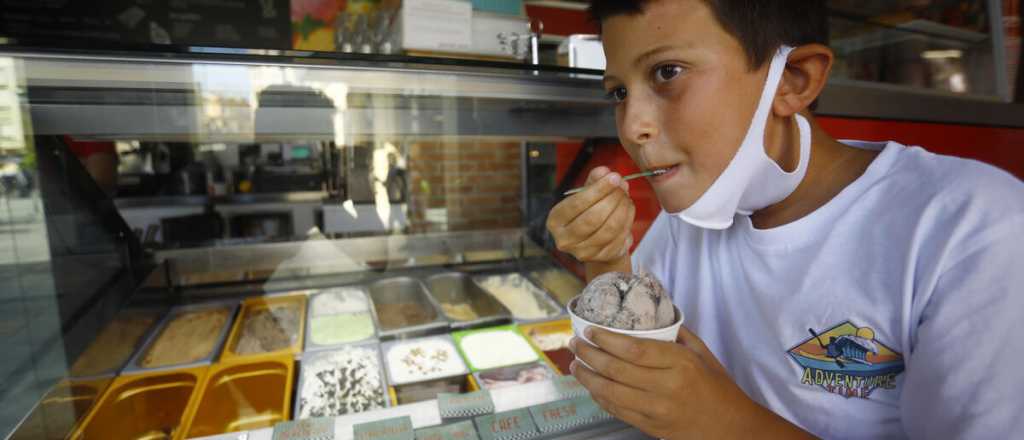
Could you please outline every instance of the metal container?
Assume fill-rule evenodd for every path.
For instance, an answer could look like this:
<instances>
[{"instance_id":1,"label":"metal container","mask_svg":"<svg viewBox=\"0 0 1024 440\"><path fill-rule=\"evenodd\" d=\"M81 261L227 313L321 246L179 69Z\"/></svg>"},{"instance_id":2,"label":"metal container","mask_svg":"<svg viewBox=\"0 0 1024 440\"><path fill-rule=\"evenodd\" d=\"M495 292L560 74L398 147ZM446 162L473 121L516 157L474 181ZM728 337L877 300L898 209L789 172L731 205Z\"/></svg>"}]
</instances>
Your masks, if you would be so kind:
<instances>
[{"instance_id":1,"label":"metal container","mask_svg":"<svg viewBox=\"0 0 1024 440\"><path fill-rule=\"evenodd\" d=\"M458 393L467 391L469 370L460 355L451 336L447 335L437 336L417 339L385 342L381 346L381 352L387 374L388 382L394 389L398 404L407 404L427 400L435 399L438 393ZM405 361L392 355L392 350L399 350L406 345L427 345L432 344L444 346L445 352L450 358L452 368L446 372L439 372L435 374L426 374L419 378L408 378L396 373ZM425 353L425 357L431 357L431 353Z\"/></svg>"},{"instance_id":2,"label":"metal container","mask_svg":"<svg viewBox=\"0 0 1024 440\"><path fill-rule=\"evenodd\" d=\"M324 289L310 297L307 303L305 346L305 351L311 351L335 348L347 344L360 343L372 340L376 340L379 334L380 327L373 304L373 299L365 288L360 286L342 286ZM312 337L314 332L319 324L314 322L314 318L344 319L362 312L330 314L315 317L315 308L319 297L336 294L335 289L349 289L357 291L366 297L366 313L368 313L373 328L371 334L365 338L357 338L349 340L340 340L336 342L320 344Z\"/></svg>"},{"instance_id":3,"label":"metal container","mask_svg":"<svg viewBox=\"0 0 1024 440\"><path fill-rule=\"evenodd\" d=\"M127 364L153 333L161 321L162 310L152 309L138 309L136 310L124 310L117 315L106 328L101 331L86 350L76 359L69 370L69 375L77 379L111 377L117 374Z\"/></svg>"},{"instance_id":4,"label":"metal container","mask_svg":"<svg viewBox=\"0 0 1024 440\"><path fill-rule=\"evenodd\" d=\"M142 372L168 370L207 365L213 362L220 351L231 327L239 305L234 302L216 302L218 303L197 304L177 307L171 310L157 328L149 337L143 348L136 353L122 374L133 374ZM226 314L226 320L220 327L220 329L210 334L212 345L210 349L202 358L156 366L146 366L142 364L145 358L165 334L169 327L178 319L186 315L221 310Z\"/></svg>"},{"instance_id":5,"label":"metal container","mask_svg":"<svg viewBox=\"0 0 1024 440\"><path fill-rule=\"evenodd\" d=\"M313 364L322 358L330 357L338 353L355 348L363 348L371 350L376 361L380 379L381 385L379 390L383 399L385 408L391 406L383 361L380 354L379 344L372 342L370 343L352 344L344 346L335 350L327 350L303 353L300 362L300 366L298 372L298 385L295 389L293 408L293 420L300 420L302 408L301 401L303 391L307 385L306 378L308 366ZM334 415L339 415L352 414L351 411Z\"/></svg>"},{"instance_id":6,"label":"metal container","mask_svg":"<svg viewBox=\"0 0 1024 440\"><path fill-rule=\"evenodd\" d=\"M301 351L303 344L303 332L306 319L306 296L301 294L295 294L284 296L260 297L247 299L242 303L240 311L220 358L224 362L230 362L240 357L261 356L269 356L283 354L289 354L293 355ZM289 334L292 343L272 351L258 351L243 353L238 353L239 345L245 333L247 322L259 313L269 313L270 309L283 307L293 311L296 319L294 330ZM287 331L280 326L282 331Z\"/></svg>"},{"instance_id":7,"label":"metal container","mask_svg":"<svg viewBox=\"0 0 1024 440\"><path fill-rule=\"evenodd\" d=\"M540 362L535 363L526 364L475 372L473 374L473 380L480 389L491 390L504 387L524 384L537 381L550 380L559 375L548 366ZM535 373L524 378L519 375L525 370L533 370Z\"/></svg>"},{"instance_id":8,"label":"metal container","mask_svg":"<svg viewBox=\"0 0 1024 440\"><path fill-rule=\"evenodd\" d=\"M441 333L448 329L448 322L441 311L440 306L436 304L420 281L409 277L397 277L377 281L369 286L370 295L380 326L380 338L385 339L400 337L408 338Z\"/></svg>"},{"instance_id":9,"label":"metal container","mask_svg":"<svg viewBox=\"0 0 1024 440\"><path fill-rule=\"evenodd\" d=\"M523 274L531 281L541 287L564 308L571 299L581 294L585 286L585 282L581 280L573 274L560 268L549 267L535 270L527 271Z\"/></svg>"},{"instance_id":10,"label":"metal container","mask_svg":"<svg viewBox=\"0 0 1024 440\"><path fill-rule=\"evenodd\" d=\"M62 381L53 387L36 405L9 437L10 440L63 440L67 437L99 399L102 393L111 382L112 378L100 379Z\"/></svg>"},{"instance_id":11,"label":"metal container","mask_svg":"<svg viewBox=\"0 0 1024 440\"><path fill-rule=\"evenodd\" d=\"M435 275L425 279L430 294L436 303L440 304L443 312L451 323L451 327L456 330L497 325L512 321L512 315L503 305L473 282L468 275L456 272ZM449 313L445 308L444 304L468 304L478 318L472 319L462 319Z\"/></svg>"},{"instance_id":12,"label":"metal container","mask_svg":"<svg viewBox=\"0 0 1024 440\"><path fill-rule=\"evenodd\" d=\"M294 375L294 363L292 355L263 356L252 362L217 364L211 367L198 392L197 408L189 412L191 416L182 426L187 438L206 436L229 432L252 430L270 427L289 419Z\"/></svg>"},{"instance_id":13,"label":"metal container","mask_svg":"<svg viewBox=\"0 0 1024 440\"><path fill-rule=\"evenodd\" d=\"M183 438L182 422L188 418L188 410L194 406L198 396L197 390L207 371L207 367L195 367L186 369L122 376L114 380L95 408L69 438L77 440L123 438L128 439Z\"/></svg>"},{"instance_id":14,"label":"metal container","mask_svg":"<svg viewBox=\"0 0 1024 440\"><path fill-rule=\"evenodd\" d=\"M528 323L546 321L556 319L564 316L566 312L560 305L543 290L518 273L507 273L477 275L472 278L475 284L488 293L501 303L511 312L514 319L517 323ZM512 307L508 303L511 295L528 295L532 297L541 311L543 316L530 316L517 313L516 307ZM515 291L497 292L487 287L486 279L500 277L509 285L508 289Z\"/></svg>"},{"instance_id":15,"label":"metal container","mask_svg":"<svg viewBox=\"0 0 1024 440\"><path fill-rule=\"evenodd\" d=\"M542 351L545 356L564 374L570 374L569 366L576 356L568 349L567 342L574 335L570 320L553 321L523 325L520 330L538 350Z\"/></svg>"}]
</instances>

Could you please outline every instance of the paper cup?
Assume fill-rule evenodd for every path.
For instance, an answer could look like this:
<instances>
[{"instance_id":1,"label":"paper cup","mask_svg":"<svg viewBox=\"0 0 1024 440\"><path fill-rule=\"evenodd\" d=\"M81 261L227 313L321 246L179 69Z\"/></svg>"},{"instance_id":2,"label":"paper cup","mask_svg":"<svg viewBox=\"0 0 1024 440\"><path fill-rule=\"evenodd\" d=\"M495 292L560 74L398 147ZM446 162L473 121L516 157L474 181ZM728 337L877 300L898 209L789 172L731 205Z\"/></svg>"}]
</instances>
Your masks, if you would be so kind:
<instances>
[{"instance_id":1,"label":"paper cup","mask_svg":"<svg viewBox=\"0 0 1024 440\"><path fill-rule=\"evenodd\" d=\"M585 335L586 328L591 327L597 327L614 333L626 335L643 339L649 339L670 342L676 342L679 329L682 325L684 320L683 314L679 308L674 305L676 320L672 325L660 329L648 330L623 330L592 323L578 316L574 311L575 305L580 297L578 296L570 300L567 306L568 312L571 318L571 323L575 336L578 337L595 346Z\"/></svg>"}]
</instances>

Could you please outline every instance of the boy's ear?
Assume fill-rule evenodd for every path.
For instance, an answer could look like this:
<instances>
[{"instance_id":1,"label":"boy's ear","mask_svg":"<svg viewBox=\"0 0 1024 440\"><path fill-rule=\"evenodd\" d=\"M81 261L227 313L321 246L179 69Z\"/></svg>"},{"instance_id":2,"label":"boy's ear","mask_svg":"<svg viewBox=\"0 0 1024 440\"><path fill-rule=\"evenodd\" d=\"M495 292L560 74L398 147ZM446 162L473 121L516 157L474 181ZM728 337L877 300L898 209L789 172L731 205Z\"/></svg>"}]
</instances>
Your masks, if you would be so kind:
<instances>
[{"instance_id":1,"label":"boy's ear","mask_svg":"<svg viewBox=\"0 0 1024 440\"><path fill-rule=\"evenodd\" d=\"M811 106L819 96L827 82L834 59L834 53L826 46L818 44L799 46L790 53L785 72L781 81L773 106L773 111L776 116L786 118L804 110Z\"/></svg>"}]
</instances>

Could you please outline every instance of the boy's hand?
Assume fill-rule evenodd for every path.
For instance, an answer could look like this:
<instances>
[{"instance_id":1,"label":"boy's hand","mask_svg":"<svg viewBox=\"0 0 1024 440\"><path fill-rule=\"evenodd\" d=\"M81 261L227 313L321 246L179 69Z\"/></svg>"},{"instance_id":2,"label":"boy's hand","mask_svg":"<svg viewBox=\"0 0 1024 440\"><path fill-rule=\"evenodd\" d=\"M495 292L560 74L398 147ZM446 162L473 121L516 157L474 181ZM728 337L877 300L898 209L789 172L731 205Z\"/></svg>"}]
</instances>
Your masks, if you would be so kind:
<instances>
[{"instance_id":1,"label":"boy's hand","mask_svg":"<svg viewBox=\"0 0 1024 440\"><path fill-rule=\"evenodd\" d=\"M570 347L579 359L592 366L593 370L578 361L573 362L571 369L582 385L588 389L596 402L615 417L654 437L666 439L710 438L808 438L808 434L754 402L733 382L724 368L699 339L684 327L680 329L677 343L640 339L617 334L591 327L588 336L600 349L578 338L572 340Z\"/></svg>"},{"instance_id":2,"label":"boy's hand","mask_svg":"<svg viewBox=\"0 0 1024 440\"><path fill-rule=\"evenodd\" d=\"M548 216L547 227L551 233L559 250L570 254L580 261L586 263L617 263L627 256L633 242L631 232L635 214L635 207L628 194L629 186L618 173L614 173L605 167L598 167L591 171L587 178L585 190L562 201L552 209Z\"/></svg>"}]
</instances>

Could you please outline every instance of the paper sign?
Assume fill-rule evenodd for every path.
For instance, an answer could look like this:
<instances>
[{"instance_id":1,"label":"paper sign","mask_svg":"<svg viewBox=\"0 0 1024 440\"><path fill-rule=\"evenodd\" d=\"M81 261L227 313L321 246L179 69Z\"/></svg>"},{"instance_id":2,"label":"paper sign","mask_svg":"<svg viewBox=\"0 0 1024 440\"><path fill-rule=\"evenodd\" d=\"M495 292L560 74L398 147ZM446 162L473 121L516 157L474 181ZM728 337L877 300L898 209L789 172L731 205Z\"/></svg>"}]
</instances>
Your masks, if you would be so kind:
<instances>
[{"instance_id":1,"label":"paper sign","mask_svg":"<svg viewBox=\"0 0 1024 440\"><path fill-rule=\"evenodd\" d=\"M407 50L412 49L436 51L469 51L472 46L472 3L455 0L404 0L401 11L402 27L402 47Z\"/></svg>"},{"instance_id":2,"label":"paper sign","mask_svg":"<svg viewBox=\"0 0 1024 440\"><path fill-rule=\"evenodd\" d=\"M354 440L414 440L414 435L412 422L409 416L400 417L353 425Z\"/></svg>"},{"instance_id":3,"label":"paper sign","mask_svg":"<svg viewBox=\"0 0 1024 440\"><path fill-rule=\"evenodd\" d=\"M533 438L539 435L537 428L533 421L529 411L524 408L522 409L508 411L491 415L481 416L474 419L478 432L482 440L520 440Z\"/></svg>"},{"instance_id":4,"label":"paper sign","mask_svg":"<svg viewBox=\"0 0 1024 440\"><path fill-rule=\"evenodd\" d=\"M529 407L530 412L540 432L544 434L569 430L579 426L597 422L609 418L609 414L602 409L589 397L580 397L578 398L565 400Z\"/></svg>"},{"instance_id":5,"label":"paper sign","mask_svg":"<svg viewBox=\"0 0 1024 440\"><path fill-rule=\"evenodd\" d=\"M471 417L493 413L495 410L493 401L489 391L485 390L475 392L460 394L441 393L437 395L438 406L442 420L444 419Z\"/></svg>"},{"instance_id":6,"label":"paper sign","mask_svg":"<svg viewBox=\"0 0 1024 440\"><path fill-rule=\"evenodd\" d=\"M334 419L329 417L324 418L318 418L304 419L296 421L279 423L274 426L272 440L334 440Z\"/></svg>"},{"instance_id":7,"label":"paper sign","mask_svg":"<svg viewBox=\"0 0 1024 440\"><path fill-rule=\"evenodd\" d=\"M565 399L589 395L589 391L581 385L574 376L569 375L565 376L559 376L553 380L557 393L561 398Z\"/></svg>"},{"instance_id":8,"label":"paper sign","mask_svg":"<svg viewBox=\"0 0 1024 440\"><path fill-rule=\"evenodd\" d=\"M466 420L461 422L434 427L420 429L415 431L416 440L480 440L472 420Z\"/></svg>"}]
</instances>

